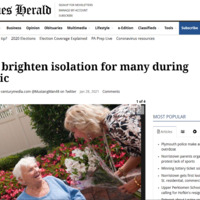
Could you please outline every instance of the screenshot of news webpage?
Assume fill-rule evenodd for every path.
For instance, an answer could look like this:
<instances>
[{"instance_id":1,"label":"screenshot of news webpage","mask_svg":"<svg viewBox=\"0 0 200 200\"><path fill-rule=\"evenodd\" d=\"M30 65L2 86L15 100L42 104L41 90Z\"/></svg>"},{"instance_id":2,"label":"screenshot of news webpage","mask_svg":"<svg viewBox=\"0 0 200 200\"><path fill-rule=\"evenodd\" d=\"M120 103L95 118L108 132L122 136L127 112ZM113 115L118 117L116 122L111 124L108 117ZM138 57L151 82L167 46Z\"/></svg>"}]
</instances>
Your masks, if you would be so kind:
<instances>
[{"instance_id":1,"label":"screenshot of news webpage","mask_svg":"<svg viewBox=\"0 0 200 200\"><path fill-rule=\"evenodd\" d=\"M8 2L0 7L1 20L0 27L0 104L116 104L145 104L145 137L143 137L143 143L145 150L142 155L143 159L142 189L143 199L155 200L159 199L166 200L176 200L199 199L200 179L200 146L199 89L200 81L199 76L200 72L199 51L200 41L199 37L200 31L200 23L196 21L181 21L165 20L161 21L133 20L129 18L130 8L127 8L126 19L119 20L115 11L114 16L109 19L94 17L98 4L89 3L85 4L47 3L36 7L32 1L31 6L21 4L15 5ZM108 16L108 6L104 13Z\"/></svg>"}]
</instances>

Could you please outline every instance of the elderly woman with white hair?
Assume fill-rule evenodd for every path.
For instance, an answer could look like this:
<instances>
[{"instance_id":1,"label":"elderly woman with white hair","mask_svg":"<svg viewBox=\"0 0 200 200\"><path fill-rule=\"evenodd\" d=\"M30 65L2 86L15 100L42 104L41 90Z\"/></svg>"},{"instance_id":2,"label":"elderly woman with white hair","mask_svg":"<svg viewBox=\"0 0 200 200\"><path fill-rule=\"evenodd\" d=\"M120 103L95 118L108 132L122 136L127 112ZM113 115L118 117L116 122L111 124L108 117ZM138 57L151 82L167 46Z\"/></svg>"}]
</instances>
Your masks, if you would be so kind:
<instances>
[{"instance_id":1,"label":"elderly woman with white hair","mask_svg":"<svg viewBox=\"0 0 200 200\"><path fill-rule=\"evenodd\" d=\"M121 105L110 111L109 109L103 106L99 105L75 105L71 107L67 110L65 119L64 124L65 128L74 133L75 138L84 138L88 142L99 136L104 136L104 141L106 134L118 142L123 148L129 152L130 156L126 163L114 173L119 176L123 176L136 167L141 161L141 143L142 125L141 120L142 114L142 110L141 105L131 104L129 105ZM126 193L133 193L137 191L141 186L141 176L139 175L119 188Z\"/></svg>"},{"instance_id":2,"label":"elderly woman with white hair","mask_svg":"<svg viewBox=\"0 0 200 200\"><path fill-rule=\"evenodd\" d=\"M35 158L33 157L27 157L23 158L16 164L14 168L13 173L16 178L21 184L26 186L25 190L23 191L17 199L20 200L85 200L85 198L81 193L80 191L69 186L59 179L52 176L48 176L44 178L42 178L39 167L38 166Z\"/></svg>"}]
</instances>

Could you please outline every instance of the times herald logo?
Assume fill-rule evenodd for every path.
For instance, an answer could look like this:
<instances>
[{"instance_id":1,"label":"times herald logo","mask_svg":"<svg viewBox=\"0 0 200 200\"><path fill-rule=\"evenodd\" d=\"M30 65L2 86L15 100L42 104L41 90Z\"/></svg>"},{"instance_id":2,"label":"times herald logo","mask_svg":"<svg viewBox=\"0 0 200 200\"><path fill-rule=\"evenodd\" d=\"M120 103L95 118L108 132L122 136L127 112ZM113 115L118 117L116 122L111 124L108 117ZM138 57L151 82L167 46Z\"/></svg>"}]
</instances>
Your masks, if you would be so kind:
<instances>
[{"instance_id":1,"label":"times herald logo","mask_svg":"<svg viewBox=\"0 0 200 200\"><path fill-rule=\"evenodd\" d=\"M21 16L28 15L50 15L51 13L51 9L50 7L46 5L42 5L41 7L26 7L22 4L16 4L16 16L19 15L23 15Z\"/></svg>"},{"instance_id":2,"label":"times herald logo","mask_svg":"<svg viewBox=\"0 0 200 200\"><path fill-rule=\"evenodd\" d=\"M48 6L47 5L43 5L38 7L29 7L25 6L22 4L16 4L15 6L16 16L19 15L23 16L26 15L50 15L51 13L51 8ZM9 7L0 7L0 15L11 15L13 12L13 7L11 6Z\"/></svg>"}]
</instances>

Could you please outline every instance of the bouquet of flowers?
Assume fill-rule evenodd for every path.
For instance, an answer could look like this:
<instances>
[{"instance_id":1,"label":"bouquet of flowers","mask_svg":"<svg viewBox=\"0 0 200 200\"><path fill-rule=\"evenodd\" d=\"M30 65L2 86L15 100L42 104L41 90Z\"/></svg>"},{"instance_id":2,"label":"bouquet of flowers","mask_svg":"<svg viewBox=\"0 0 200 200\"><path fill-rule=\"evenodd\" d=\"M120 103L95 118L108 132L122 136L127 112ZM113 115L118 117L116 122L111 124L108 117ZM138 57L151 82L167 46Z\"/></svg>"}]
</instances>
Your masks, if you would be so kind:
<instances>
[{"instance_id":1,"label":"bouquet of flowers","mask_svg":"<svg viewBox=\"0 0 200 200\"><path fill-rule=\"evenodd\" d=\"M72 180L71 185L76 188L81 190L86 188L95 186L108 187L118 187L121 185L126 183L125 181L121 179L113 173L113 172L105 163L94 149L92 151L90 148L86 147L84 150L76 149L72 151L72 153L73 157L65 159L65 164L67 173L70 173L70 177ZM137 172L135 175L141 174Z\"/></svg>"},{"instance_id":2,"label":"bouquet of flowers","mask_svg":"<svg viewBox=\"0 0 200 200\"><path fill-rule=\"evenodd\" d=\"M72 151L72 153L73 157L65 159L65 164L67 173L70 173L70 177L72 180L72 185L78 189L82 189L96 185L101 186L108 186L112 185L112 187L115 186L119 186L123 184L124 183L126 183L113 174L113 173L106 165L102 159L98 156L96 152L95 151L95 155L90 148L86 147L84 150L76 149Z\"/></svg>"},{"instance_id":3,"label":"bouquet of flowers","mask_svg":"<svg viewBox=\"0 0 200 200\"><path fill-rule=\"evenodd\" d=\"M96 158L90 149L91 148L86 147L83 151L79 149L78 148L72 151L72 155L73 157L65 159L65 165L67 169L66 170L69 174L70 172L70 177L73 181L77 181L85 179L87 174L90 172L96 171L95 170L97 166L97 160Z\"/></svg>"}]
</instances>

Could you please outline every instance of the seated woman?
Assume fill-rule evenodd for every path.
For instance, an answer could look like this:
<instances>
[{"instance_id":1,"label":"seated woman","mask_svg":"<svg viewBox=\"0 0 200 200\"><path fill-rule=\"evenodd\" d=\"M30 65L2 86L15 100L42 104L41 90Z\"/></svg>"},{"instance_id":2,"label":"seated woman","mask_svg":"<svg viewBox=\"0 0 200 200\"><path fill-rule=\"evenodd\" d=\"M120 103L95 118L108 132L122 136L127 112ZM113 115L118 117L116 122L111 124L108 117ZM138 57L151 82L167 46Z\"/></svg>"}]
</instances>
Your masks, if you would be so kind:
<instances>
[{"instance_id":1,"label":"seated woman","mask_svg":"<svg viewBox=\"0 0 200 200\"><path fill-rule=\"evenodd\" d=\"M59 179L52 176L48 176L44 178L41 177L40 169L39 168L34 157L27 157L23 158L16 164L14 168L13 173L16 178L21 184L26 185L25 189L17 199L20 200L62 200L85 200L85 198L81 193L80 191L64 184L64 182Z\"/></svg>"}]
</instances>

